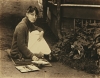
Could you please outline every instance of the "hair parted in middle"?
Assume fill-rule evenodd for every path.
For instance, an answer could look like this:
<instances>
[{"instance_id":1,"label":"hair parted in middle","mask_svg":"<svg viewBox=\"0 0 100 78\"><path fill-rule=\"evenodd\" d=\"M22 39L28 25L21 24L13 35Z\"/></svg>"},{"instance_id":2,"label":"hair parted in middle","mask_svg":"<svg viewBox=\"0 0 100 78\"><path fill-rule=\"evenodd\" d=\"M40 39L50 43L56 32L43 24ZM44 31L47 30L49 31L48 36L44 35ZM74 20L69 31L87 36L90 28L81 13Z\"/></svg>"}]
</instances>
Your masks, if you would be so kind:
<instances>
[{"instance_id":1,"label":"hair parted in middle","mask_svg":"<svg viewBox=\"0 0 100 78\"><path fill-rule=\"evenodd\" d=\"M37 16L39 13L38 9L36 8L38 7L33 6L29 6L27 10L27 13L31 13L35 11Z\"/></svg>"}]
</instances>

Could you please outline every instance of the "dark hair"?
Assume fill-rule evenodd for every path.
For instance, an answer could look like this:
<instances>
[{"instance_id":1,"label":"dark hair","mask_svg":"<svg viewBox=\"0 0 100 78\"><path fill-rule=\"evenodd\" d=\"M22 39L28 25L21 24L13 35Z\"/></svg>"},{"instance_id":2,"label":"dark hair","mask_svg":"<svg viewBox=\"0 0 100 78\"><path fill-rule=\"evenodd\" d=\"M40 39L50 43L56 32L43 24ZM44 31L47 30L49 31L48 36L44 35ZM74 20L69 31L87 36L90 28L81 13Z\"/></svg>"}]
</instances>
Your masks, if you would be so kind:
<instances>
[{"instance_id":1,"label":"dark hair","mask_svg":"<svg viewBox=\"0 0 100 78\"><path fill-rule=\"evenodd\" d=\"M38 14L39 12L37 8L38 7L30 6L29 7L27 10L27 13L31 13L35 11L38 16Z\"/></svg>"}]
</instances>

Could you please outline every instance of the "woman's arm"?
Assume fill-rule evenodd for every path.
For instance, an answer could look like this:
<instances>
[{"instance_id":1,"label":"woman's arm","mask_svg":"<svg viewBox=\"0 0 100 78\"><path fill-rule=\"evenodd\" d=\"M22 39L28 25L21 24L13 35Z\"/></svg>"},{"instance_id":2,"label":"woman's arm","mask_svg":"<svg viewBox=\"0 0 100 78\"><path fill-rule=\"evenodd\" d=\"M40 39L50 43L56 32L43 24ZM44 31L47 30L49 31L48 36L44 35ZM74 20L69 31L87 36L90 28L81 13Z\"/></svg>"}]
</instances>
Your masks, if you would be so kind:
<instances>
[{"instance_id":1,"label":"woman's arm","mask_svg":"<svg viewBox=\"0 0 100 78\"><path fill-rule=\"evenodd\" d=\"M45 31L41 31L39 36L38 41L39 41L43 38L44 32Z\"/></svg>"},{"instance_id":2,"label":"woman's arm","mask_svg":"<svg viewBox=\"0 0 100 78\"><path fill-rule=\"evenodd\" d=\"M30 59L37 61L35 60L39 60L39 58L29 50L27 44L25 44L26 34L25 36L26 32L26 28L22 25L23 26L20 26L16 29L18 30L17 35L17 43L18 47L22 54L24 54L25 57L30 58L32 58Z\"/></svg>"},{"instance_id":3,"label":"woman's arm","mask_svg":"<svg viewBox=\"0 0 100 78\"><path fill-rule=\"evenodd\" d=\"M22 25L24 24L20 24L16 29L17 33L17 45L20 51L24 56L28 58L32 58L33 57L33 53L29 51L31 50L28 49L26 42L25 44L26 37L27 38L25 34L26 34L26 30L25 26Z\"/></svg>"},{"instance_id":4,"label":"woman's arm","mask_svg":"<svg viewBox=\"0 0 100 78\"><path fill-rule=\"evenodd\" d=\"M43 37L44 33L44 30L41 28L37 26L35 26L35 29L39 31L40 33L39 32L40 35L38 39L39 42Z\"/></svg>"}]
</instances>

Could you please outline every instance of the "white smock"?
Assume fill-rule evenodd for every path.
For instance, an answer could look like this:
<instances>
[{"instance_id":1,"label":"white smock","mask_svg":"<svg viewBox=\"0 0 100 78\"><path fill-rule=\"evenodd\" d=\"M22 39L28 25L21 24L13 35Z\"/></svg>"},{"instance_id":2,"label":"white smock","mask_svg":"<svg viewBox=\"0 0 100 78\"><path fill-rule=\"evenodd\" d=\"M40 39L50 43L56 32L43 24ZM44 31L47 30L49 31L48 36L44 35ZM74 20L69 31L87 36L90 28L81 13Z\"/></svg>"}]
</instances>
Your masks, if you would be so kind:
<instances>
[{"instance_id":1,"label":"white smock","mask_svg":"<svg viewBox=\"0 0 100 78\"><path fill-rule=\"evenodd\" d=\"M29 32L29 36L28 49L33 53L37 54L41 53L46 54L50 54L51 52L51 51L47 43L43 37L39 42L38 40L40 33L38 30L34 30L36 31Z\"/></svg>"}]
</instances>

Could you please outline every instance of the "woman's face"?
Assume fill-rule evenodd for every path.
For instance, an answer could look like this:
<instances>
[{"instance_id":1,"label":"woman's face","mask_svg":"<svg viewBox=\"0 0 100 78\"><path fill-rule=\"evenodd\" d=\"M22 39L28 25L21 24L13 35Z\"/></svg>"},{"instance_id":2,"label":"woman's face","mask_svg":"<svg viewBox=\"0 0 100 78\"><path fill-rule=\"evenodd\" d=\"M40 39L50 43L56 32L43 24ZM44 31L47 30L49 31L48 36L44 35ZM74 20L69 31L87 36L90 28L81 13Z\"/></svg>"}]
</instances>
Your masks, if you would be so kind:
<instances>
[{"instance_id":1,"label":"woman's face","mask_svg":"<svg viewBox=\"0 0 100 78\"><path fill-rule=\"evenodd\" d=\"M35 10L31 13L26 13L26 15L31 23L34 23L35 22L37 18L36 11Z\"/></svg>"}]
</instances>

